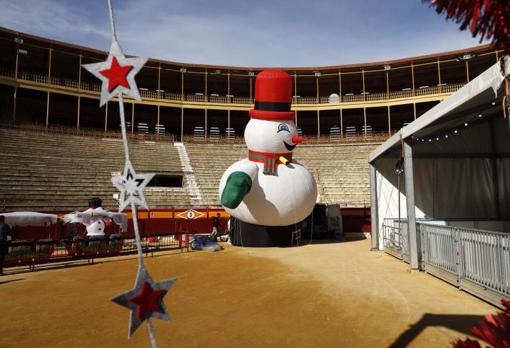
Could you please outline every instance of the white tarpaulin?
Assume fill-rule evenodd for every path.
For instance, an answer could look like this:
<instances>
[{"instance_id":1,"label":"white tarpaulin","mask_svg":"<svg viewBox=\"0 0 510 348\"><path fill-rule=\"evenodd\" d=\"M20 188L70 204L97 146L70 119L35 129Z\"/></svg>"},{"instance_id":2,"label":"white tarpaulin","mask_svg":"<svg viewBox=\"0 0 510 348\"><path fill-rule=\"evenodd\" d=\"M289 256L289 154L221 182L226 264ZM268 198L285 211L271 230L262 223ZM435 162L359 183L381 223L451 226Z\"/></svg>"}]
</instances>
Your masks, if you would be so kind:
<instances>
[{"instance_id":1,"label":"white tarpaulin","mask_svg":"<svg viewBox=\"0 0 510 348\"><path fill-rule=\"evenodd\" d=\"M17 226L39 226L50 225L56 223L58 218L57 215L35 212L12 212L8 213L1 213L5 218L5 222L12 227Z\"/></svg>"}]
</instances>

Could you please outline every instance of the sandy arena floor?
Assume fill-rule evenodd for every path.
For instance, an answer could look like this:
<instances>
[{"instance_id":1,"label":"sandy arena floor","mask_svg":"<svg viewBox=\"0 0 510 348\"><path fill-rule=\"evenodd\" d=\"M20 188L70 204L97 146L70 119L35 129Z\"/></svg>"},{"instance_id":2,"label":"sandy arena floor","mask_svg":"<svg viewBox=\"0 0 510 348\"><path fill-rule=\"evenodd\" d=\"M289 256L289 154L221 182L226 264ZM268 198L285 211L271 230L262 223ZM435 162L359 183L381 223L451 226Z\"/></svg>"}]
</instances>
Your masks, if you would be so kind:
<instances>
[{"instance_id":1,"label":"sandy arena floor","mask_svg":"<svg viewBox=\"0 0 510 348\"><path fill-rule=\"evenodd\" d=\"M427 347L447 347L457 338L465 337L471 326L481 320L483 315L498 311L493 307L427 274L409 272L407 265L381 252L369 252L370 241L365 240L341 243L318 244L292 248L246 249L230 247L218 253L197 252L160 254L145 261L155 281L176 276L179 280L164 299L172 317L172 322L153 320L159 347ZM14 274L0 277L0 347L150 347L145 323L129 341L127 337L129 311L109 301L111 297L132 287L136 270L135 257L114 260L108 259L96 264Z\"/></svg>"}]
</instances>

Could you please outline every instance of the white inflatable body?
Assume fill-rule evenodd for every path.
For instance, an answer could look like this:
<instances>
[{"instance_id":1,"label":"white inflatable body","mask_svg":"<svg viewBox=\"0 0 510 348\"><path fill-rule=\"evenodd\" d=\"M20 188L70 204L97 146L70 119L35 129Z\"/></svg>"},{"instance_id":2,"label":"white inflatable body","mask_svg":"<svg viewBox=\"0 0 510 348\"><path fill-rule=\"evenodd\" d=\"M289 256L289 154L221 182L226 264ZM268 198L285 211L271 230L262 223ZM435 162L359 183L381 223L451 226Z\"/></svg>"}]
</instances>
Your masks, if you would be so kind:
<instances>
[{"instance_id":1,"label":"white inflatable body","mask_svg":"<svg viewBox=\"0 0 510 348\"><path fill-rule=\"evenodd\" d=\"M315 205L317 194L316 182L310 172L305 167L293 161L290 165L277 165L277 175L263 175L263 164L252 162L247 159L243 159L230 166L226 171L220 181L220 192L222 192L228 177L234 171L245 171L246 166L256 166L258 170L250 190L238 207L234 209L224 208L231 215L245 222L259 225L272 226L286 226L302 221L309 215Z\"/></svg>"},{"instance_id":2,"label":"white inflatable body","mask_svg":"<svg viewBox=\"0 0 510 348\"><path fill-rule=\"evenodd\" d=\"M243 159L230 166L222 176L219 187L220 197L230 174L237 171L246 173L252 180L252 187L239 205L234 209L223 207L229 214L242 221L253 224L269 226L286 226L302 221L311 213L316 202L317 194L317 185L311 173L304 166L293 160L288 165L278 164L276 170L276 175L263 174L264 164ZM293 121L273 121L256 119L252 118L247 124L244 135L248 150L271 153L290 153L296 145L291 139L298 134Z\"/></svg>"}]
</instances>

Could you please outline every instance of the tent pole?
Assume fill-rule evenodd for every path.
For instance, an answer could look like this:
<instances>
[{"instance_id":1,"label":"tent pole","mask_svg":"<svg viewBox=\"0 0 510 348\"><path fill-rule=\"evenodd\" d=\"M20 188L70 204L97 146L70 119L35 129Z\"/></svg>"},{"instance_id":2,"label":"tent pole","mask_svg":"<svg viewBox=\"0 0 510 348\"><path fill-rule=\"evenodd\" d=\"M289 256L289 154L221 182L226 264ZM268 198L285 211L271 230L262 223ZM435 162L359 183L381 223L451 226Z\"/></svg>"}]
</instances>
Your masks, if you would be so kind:
<instances>
[{"instance_id":1,"label":"tent pole","mask_svg":"<svg viewBox=\"0 0 510 348\"><path fill-rule=\"evenodd\" d=\"M371 207L371 240L372 238L371 245L371 250L376 250L380 247L378 241L379 238L378 223L377 195L376 178L376 172L375 163L370 163L370 185Z\"/></svg>"},{"instance_id":2,"label":"tent pole","mask_svg":"<svg viewBox=\"0 0 510 348\"><path fill-rule=\"evenodd\" d=\"M412 147L408 141L403 141L404 151L404 167L407 208L408 226L408 235L410 259L411 270L418 270L418 238L416 226L415 205L414 189L413 166Z\"/></svg>"}]
</instances>

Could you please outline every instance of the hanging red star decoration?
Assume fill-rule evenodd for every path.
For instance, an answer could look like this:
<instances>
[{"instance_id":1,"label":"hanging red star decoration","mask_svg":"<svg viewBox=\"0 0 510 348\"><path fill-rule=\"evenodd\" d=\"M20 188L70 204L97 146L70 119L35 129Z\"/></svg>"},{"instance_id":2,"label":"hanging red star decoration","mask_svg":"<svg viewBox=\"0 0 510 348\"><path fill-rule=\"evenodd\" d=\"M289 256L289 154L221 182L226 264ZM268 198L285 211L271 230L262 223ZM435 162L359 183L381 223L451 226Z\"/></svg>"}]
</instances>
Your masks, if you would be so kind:
<instances>
[{"instance_id":1,"label":"hanging red star decoration","mask_svg":"<svg viewBox=\"0 0 510 348\"><path fill-rule=\"evenodd\" d=\"M130 65L121 66L118 62L116 57L113 57L111 67L107 69L99 71L100 74L104 76L108 79L108 90L110 93L119 85L129 89L129 84L126 77L129 72L133 67Z\"/></svg>"},{"instance_id":2,"label":"hanging red star decoration","mask_svg":"<svg viewBox=\"0 0 510 348\"><path fill-rule=\"evenodd\" d=\"M120 294L113 298L112 301L131 310L128 335L130 337L142 323L142 322L151 318L155 318L165 320L170 320L169 314L163 301L164 296L166 295L172 285L176 282L176 278L154 282L145 268L145 267L139 268L134 288L126 292Z\"/></svg>"},{"instance_id":3,"label":"hanging red star decoration","mask_svg":"<svg viewBox=\"0 0 510 348\"><path fill-rule=\"evenodd\" d=\"M461 24L460 29L464 30L469 27L473 36L479 35L482 42L484 38L491 39L494 46L498 49L504 50L506 54L510 54L510 1L506 0L422 0L422 2L429 3L435 8L437 13L446 13L446 19L455 19L457 23Z\"/></svg>"},{"instance_id":4,"label":"hanging red star decoration","mask_svg":"<svg viewBox=\"0 0 510 348\"><path fill-rule=\"evenodd\" d=\"M142 321L150 317L153 312L158 312L164 314L164 310L161 305L161 300L166 293L167 293L167 289L153 289L149 282L144 282L140 293L128 299L128 301L133 303L137 305L136 314L138 320Z\"/></svg>"},{"instance_id":5,"label":"hanging red star decoration","mask_svg":"<svg viewBox=\"0 0 510 348\"><path fill-rule=\"evenodd\" d=\"M147 60L147 58L138 57L126 58L115 38L112 42L108 56L106 60L98 63L84 64L83 67L95 76L102 81L101 90L100 106L103 106L108 100L121 94L124 94L137 100L141 100L135 79L136 74L140 71Z\"/></svg>"}]
</instances>

